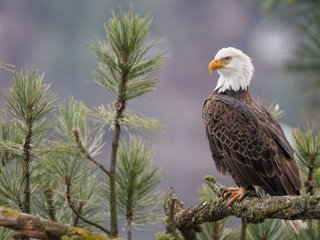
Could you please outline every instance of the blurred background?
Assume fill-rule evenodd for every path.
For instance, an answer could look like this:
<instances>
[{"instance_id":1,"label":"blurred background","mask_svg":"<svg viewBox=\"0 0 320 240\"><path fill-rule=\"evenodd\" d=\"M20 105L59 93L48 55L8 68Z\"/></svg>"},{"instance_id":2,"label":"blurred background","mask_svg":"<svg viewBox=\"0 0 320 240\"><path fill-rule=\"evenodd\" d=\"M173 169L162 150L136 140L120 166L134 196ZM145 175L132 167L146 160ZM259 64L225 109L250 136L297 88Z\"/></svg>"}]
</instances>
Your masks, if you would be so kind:
<instances>
[{"instance_id":1,"label":"blurred background","mask_svg":"<svg viewBox=\"0 0 320 240\"><path fill-rule=\"evenodd\" d=\"M241 1L235 0L203 0L199 1L187 0L137 0L133 2L135 11L144 14L150 11L154 18L152 26L152 39L164 38L159 48L168 49L170 56L159 75L161 81L157 91L130 103L129 107L147 116L155 117L169 127L165 133L148 135L156 152L155 164L162 168L162 187L166 192L169 186L173 186L180 199L184 200L186 207L197 203L197 194L206 174L216 175L223 184L232 184L231 180L218 174L215 169L206 140L201 116L202 104L216 85L217 75L209 75L207 68L209 62L220 48L232 46L241 49L253 59L255 74L251 86L251 91L254 96L278 103L285 114L281 121L291 127L304 125L308 118L304 110L304 101L305 97L301 82L307 80L296 74L288 74L283 68L284 63L294 56L294 48L298 44L295 24L281 17L281 13L286 13L285 8L290 8L295 1L286 1L282 8L276 12L267 10L271 7L254 0ZM16 69L29 69L34 65L41 71L46 73L45 78L47 82L52 84L52 89L62 100L71 95L91 106L98 106L114 100L100 87L93 82L96 63L89 44L98 38L104 39L103 23L107 21L110 14L110 9L116 9L120 5L127 10L128 1L102 0L61 0L49 1L31 0L27 1L13 0L0 0L0 61L14 65ZM11 74L2 71L0 81L0 88L8 88L11 84ZM137 239L151 239L156 229L151 229L146 232L139 232ZM0 94L0 105L4 104L4 97ZM99 159L109 159L103 154ZM107 137L107 144L112 141ZM164 228L159 225L158 230Z\"/></svg>"}]
</instances>

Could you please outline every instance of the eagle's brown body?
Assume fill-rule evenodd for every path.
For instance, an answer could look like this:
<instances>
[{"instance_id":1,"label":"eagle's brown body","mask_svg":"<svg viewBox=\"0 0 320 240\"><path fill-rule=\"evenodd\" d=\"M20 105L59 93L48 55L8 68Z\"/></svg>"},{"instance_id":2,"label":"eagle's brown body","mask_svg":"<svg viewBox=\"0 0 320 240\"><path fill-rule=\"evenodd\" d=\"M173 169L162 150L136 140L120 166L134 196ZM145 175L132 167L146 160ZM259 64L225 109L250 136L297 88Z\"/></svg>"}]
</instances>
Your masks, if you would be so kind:
<instances>
[{"instance_id":1,"label":"eagle's brown body","mask_svg":"<svg viewBox=\"0 0 320 240\"><path fill-rule=\"evenodd\" d=\"M278 123L266 109L253 99L247 90L234 91L228 90L222 93L213 92L205 102L203 108L203 118L205 125L205 129L214 161L218 171L224 174L230 174L239 187L252 187L257 186L263 188L269 195L298 195L301 188L301 182L298 167L292 149L285 136L283 131Z\"/></svg>"}]
</instances>

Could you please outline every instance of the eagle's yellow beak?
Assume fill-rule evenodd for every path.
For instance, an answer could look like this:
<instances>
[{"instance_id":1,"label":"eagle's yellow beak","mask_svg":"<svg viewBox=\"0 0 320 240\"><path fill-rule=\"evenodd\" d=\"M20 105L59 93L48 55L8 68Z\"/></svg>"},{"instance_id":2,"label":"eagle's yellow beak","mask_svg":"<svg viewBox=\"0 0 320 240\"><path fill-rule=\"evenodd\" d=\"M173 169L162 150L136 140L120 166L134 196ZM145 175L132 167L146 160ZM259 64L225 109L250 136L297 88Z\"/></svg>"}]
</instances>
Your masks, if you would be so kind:
<instances>
[{"instance_id":1,"label":"eagle's yellow beak","mask_svg":"<svg viewBox=\"0 0 320 240\"><path fill-rule=\"evenodd\" d=\"M208 71L209 69L210 74L213 74L211 73L217 69L219 69L225 66L220 62L222 61L218 60L215 59L213 60L209 63Z\"/></svg>"}]
</instances>

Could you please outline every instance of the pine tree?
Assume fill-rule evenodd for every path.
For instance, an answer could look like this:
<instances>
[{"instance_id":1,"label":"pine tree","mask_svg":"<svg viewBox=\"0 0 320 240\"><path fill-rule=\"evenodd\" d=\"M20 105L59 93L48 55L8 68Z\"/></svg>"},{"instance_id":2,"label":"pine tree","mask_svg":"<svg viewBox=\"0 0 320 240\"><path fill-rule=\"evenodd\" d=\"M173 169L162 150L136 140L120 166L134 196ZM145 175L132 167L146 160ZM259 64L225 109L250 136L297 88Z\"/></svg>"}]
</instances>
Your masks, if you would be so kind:
<instances>
[{"instance_id":1,"label":"pine tree","mask_svg":"<svg viewBox=\"0 0 320 240\"><path fill-rule=\"evenodd\" d=\"M159 42L148 42L150 35L149 29L152 19L150 15L143 17L134 14L131 7L131 10L127 12L122 11L118 14L113 11L111 18L105 26L106 41L97 41L91 45L95 53L98 64L96 82L103 87L117 99L113 106L108 106L108 110L111 110L112 118L105 117L111 114L105 111L104 106L100 107L98 113L106 119L106 124L110 124L113 131L112 147L110 160L109 173L109 194L111 221L110 225L111 235L118 236L117 204L116 181L117 155L121 129L125 124L129 126L138 127L133 119L138 117L141 126L144 127L143 123L146 122L145 127L150 126L150 120L146 119L142 120L143 118L126 110L129 99L130 100L146 94L155 89L159 81L153 76L162 65L166 56L165 52L149 55L149 50ZM156 123L155 127L159 128Z\"/></svg>"},{"instance_id":2,"label":"pine tree","mask_svg":"<svg viewBox=\"0 0 320 240\"><path fill-rule=\"evenodd\" d=\"M43 83L45 74L39 74L35 67L29 72L22 71L14 74L12 88L6 92L7 105L0 110L0 182L0 204L58 222L95 231L99 230L115 238L118 234L118 216L126 218L128 239L132 239L132 224L142 226L158 222L160 218L159 207L162 201L162 192L159 188L160 180L159 168L153 166L153 153L140 137L129 134L126 139L120 140L122 129L130 130L136 128L159 131L164 128L157 119L144 116L127 108L130 100L144 95L154 90L159 82L155 75L167 57L165 52L155 53L150 51L159 41L149 41L150 33L151 15L142 16L134 14L132 8L127 12L120 9L118 13L112 11L110 20L105 25L106 40L93 42L91 46L98 62L96 82L115 98L115 102L95 108L89 107L83 103L70 97L68 100L60 102L50 89L50 85ZM106 144L103 139L109 130L113 133L109 165L107 166L97 158ZM13 233L1 228L0 238L7 239ZM25 234L14 238L29 239ZM1 65L1 69L7 69L10 65ZM110 229L105 227L106 221L110 222ZM105 204L108 199L109 205Z\"/></svg>"}]
</instances>

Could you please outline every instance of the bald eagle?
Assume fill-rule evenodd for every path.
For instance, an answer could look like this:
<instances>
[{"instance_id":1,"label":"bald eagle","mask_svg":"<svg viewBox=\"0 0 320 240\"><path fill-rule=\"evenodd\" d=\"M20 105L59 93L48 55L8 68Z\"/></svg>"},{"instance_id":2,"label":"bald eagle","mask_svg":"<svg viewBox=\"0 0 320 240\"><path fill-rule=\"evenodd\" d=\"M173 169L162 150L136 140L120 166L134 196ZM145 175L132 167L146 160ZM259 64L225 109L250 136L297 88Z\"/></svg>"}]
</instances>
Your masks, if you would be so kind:
<instances>
[{"instance_id":1,"label":"bald eagle","mask_svg":"<svg viewBox=\"0 0 320 240\"><path fill-rule=\"evenodd\" d=\"M228 199L227 204L229 207L236 201L240 201L244 198L246 189L258 189L271 196L292 195L299 195L302 186L298 167L291 147L280 125L274 118L271 113L253 98L249 91L249 85L253 75L254 69L250 58L240 50L230 47L218 51L214 59L209 64L209 72L217 71L220 76L215 89L205 101L202 114L205 126L205 130L214 162L218 171L223 174L229 174L235 182L238 188L229 188L223 193L223 198Z\"/></svg>"}]
</instances>

